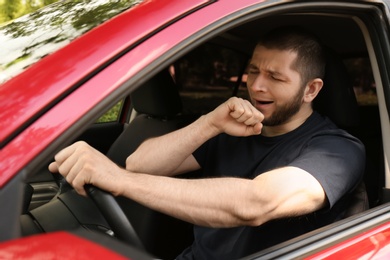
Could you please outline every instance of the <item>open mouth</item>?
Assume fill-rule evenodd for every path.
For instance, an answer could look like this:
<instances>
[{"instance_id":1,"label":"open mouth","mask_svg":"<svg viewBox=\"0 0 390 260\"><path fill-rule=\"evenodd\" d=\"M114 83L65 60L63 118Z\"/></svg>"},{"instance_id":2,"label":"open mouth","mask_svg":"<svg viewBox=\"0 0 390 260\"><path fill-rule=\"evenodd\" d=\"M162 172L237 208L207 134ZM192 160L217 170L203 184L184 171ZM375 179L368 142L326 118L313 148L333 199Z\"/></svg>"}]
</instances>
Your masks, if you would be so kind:
<instances>
[{"instance_id":1,"label":"open mouth","mask_svg":"<svg viewBox=\"0 0 390 260\"><path fill-rule=\"evenodd\" d=\"M273 103L273 101L257 101L258 104L265 105Z\"/></svg>"}]
</instances>

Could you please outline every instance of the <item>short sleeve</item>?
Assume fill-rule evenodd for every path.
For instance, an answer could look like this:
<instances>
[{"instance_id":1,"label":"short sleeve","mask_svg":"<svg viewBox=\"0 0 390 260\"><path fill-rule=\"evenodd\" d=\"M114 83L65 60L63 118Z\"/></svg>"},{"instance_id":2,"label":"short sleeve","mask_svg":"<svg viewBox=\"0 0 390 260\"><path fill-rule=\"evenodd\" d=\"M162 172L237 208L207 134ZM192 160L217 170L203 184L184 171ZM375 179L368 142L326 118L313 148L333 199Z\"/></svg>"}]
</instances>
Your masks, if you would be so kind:
<instances>
[{"instance_id":1,"label":"short sleeve","mask_svg":"<svg viewBox=\"0 0 390 260\"><path fill-rule=\"evenodd\" d=\"M313 137L302 150L299 156L288 165L293 166L303 169L315 177L323 187L331 207L345 194L353 189L362 179L365 167L365 150L363 144L357 139L344 132L331 130L327 130Z\"/></svg>"}]
</instances>

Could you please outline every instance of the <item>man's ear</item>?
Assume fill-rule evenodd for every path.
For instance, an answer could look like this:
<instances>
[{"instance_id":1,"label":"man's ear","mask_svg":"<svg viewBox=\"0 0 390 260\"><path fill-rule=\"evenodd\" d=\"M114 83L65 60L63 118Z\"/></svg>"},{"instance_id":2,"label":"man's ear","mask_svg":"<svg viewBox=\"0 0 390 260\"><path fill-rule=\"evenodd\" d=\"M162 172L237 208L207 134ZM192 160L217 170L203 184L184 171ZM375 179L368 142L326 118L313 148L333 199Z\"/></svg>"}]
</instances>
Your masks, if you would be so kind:
<instances>
[{"instance_id":1,"label":"man's ear","mask_svg":"<svg viewBox=\"0 0 390 260\"><path fill-rule=\"evenodd\" d=\"M321 89L322 89L323 83L322 79L318 78L315 78L307 84L305 90L303 99L305 100L303 101L309 103L313 101L314 99L318 94Z\"/></svg>"}]
</instances>

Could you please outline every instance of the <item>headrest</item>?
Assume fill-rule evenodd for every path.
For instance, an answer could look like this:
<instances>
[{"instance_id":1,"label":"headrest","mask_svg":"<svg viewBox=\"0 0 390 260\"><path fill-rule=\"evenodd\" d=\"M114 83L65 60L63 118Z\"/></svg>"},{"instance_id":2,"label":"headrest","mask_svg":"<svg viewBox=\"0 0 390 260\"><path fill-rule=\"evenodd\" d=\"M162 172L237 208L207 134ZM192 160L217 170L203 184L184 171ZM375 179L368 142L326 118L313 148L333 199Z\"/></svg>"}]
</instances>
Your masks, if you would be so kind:
<instances>
[{"instance_id":1,"label":"headrest","mask_svg":"<svg viewBox=\"0 0 390 260\"><path fill-rule=\"evenodd\" d=\"M163 70L151 79L134 91L131 95L131 99L135 110L140 113L149 115L155 117L171 117L176 115L182 111L182 106L181 99L179 95L177 87L173 79L167 70Z\"/></svg>"},{"instance_id":2,"label":"headrest","mask_svg":"<svg viewBox=\"0 0 390 260\"><path fill-rule=\"evenodd\" d=\"M342 128L346 128L356 126L359 124L359 115L358 106L354 91L352 82L349 77L348 72L340 56L330 49L326 49L326 58L327 62L325 70L324 85L318 95L313 102L313 109L328 117L337 125Z\"/></svg>"}]
</instances>

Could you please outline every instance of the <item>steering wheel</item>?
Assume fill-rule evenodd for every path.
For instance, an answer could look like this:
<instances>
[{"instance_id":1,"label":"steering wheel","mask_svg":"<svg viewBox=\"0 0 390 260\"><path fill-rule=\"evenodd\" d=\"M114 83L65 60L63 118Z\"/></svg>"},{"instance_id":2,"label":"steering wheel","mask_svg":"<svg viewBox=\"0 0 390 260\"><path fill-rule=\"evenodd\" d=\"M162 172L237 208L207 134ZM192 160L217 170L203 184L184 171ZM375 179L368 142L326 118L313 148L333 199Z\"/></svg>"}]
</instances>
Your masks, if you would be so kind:
<instances>
[{"instance_id":1,"label":"steering wheel","mask_svg":"<svg viewBox=\"0 0 390 260\"><path fill-rule=\"evenodd\" d=\"M85 189L89 197L90 197L104 217L114 233L117 238L140 249L145 249L141 241L130 222L116 200L115 199L112 194L111 194L91 185L85 185ZM70 184L66 182L65 178L59 174L53 174L53 176L58 185L60 189L59 193L64 193L73 188Z\"/></svg>"},{"instance_id":2,"label":"steering wheel","mask_svg":"<svg viewBox=\"0 0 390 260\"><path fill-rule=\"evenodd\" d=\"M126 216L116 200L113 195L98 188L91 185L85 185L85 189L88 195L94 202L111 228L115 235L117 237L123 241L135 246L140 249L145 249L140 239L136 233L133 227Z\"/></svg>"}]
</instances>

